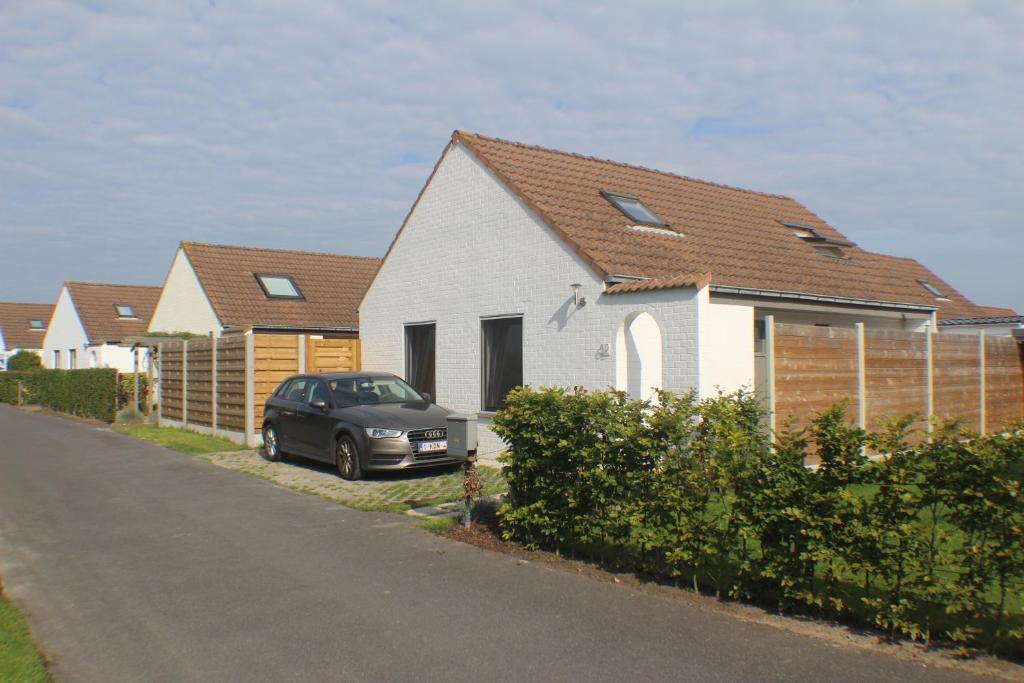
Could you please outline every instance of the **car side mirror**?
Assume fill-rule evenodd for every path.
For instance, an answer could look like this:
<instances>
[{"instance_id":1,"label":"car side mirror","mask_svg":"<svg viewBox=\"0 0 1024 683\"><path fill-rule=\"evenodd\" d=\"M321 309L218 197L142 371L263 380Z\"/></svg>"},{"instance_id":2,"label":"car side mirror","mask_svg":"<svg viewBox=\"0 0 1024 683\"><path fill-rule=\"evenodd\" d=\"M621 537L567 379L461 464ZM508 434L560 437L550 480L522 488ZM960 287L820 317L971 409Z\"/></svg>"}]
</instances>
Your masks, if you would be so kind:
<instances>
[{"instance_id":1,"label":"car side mirror","mask_svg":"<svg viewBox=\"0 0 1024 683\"><path fill-rule=\"evenodd\" d=\"M423 392L421 392L421 395L426 402L432 402L432 398L431 394Z\"/></svg>"},{"instance_id":2,"label":"car side mirror","mask_svg":"<svg viewBox=\"0 0 1024 683\"><path fill-rule=\"evenodd\" d=\"M310 406L314 408L322 411L326 411L327 405L325 401L321 400L315 400L310 403Z\"/></svg>"}]
</instances>

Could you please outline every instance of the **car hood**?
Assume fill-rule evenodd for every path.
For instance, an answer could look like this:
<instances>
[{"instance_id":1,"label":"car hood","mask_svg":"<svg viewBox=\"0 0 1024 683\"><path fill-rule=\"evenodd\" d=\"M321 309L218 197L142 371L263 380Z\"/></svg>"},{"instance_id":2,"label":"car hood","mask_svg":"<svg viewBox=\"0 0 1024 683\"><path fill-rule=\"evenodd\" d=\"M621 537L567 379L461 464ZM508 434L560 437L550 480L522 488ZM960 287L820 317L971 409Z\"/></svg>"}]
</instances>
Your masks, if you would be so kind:
<instances>
[{"instance_id":1,"label":"car hood","mask_svg":"<svg viewBox=\"0 0 1024 683\"><path fill-rule=\"evenodd\" d=\"M405 431L428 428L446 427L446 418L452 411L428 402L409 402L354 406L334 410L332 414L359 427L378 427Z\"/></svg>"}]
</instances>

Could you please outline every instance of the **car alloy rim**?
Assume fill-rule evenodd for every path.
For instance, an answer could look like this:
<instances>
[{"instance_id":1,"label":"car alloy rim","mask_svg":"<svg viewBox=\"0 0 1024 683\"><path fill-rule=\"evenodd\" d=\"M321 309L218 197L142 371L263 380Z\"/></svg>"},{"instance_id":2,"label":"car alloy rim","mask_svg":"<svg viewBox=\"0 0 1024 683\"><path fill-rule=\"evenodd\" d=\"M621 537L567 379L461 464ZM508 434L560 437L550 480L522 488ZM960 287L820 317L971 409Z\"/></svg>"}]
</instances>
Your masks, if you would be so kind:
<instances>
[{"instance_id":1,"label":"car alloy rim","mask_svg":"<svg viewBox=\"0 0 1024 683\"><path fill-rule=\"evenodd\" d=\"M276 452L276 435L273 428L267 427L264 432L264 442L267 448L268 455L273 456Z\"/></svg>"},{"instance_id":2,"label":"car alloy rim","mask_svg":"<svg viewBox=\"0 0 1024 683\"><path fill-rule=\"evenodd\" d=\"M339 441L338 452L340 466L345 474L349 474L352 470L352 449L347 439L343 439Z\"/></svg>"}]
</instances>

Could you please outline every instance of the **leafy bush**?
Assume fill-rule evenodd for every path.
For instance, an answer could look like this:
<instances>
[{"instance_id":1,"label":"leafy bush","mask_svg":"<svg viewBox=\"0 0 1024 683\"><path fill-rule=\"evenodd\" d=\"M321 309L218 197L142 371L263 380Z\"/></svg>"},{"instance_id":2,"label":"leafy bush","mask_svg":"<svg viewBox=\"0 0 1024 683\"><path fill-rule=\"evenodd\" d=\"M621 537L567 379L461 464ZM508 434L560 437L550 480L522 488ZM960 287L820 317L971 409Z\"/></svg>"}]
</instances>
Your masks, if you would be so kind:
<instances>
[{"instance_id":1,"label":"leafy bush","mask_svg":"<svg viewBox=\"0 0 1024 683\"><path fill-rule=\"evenodd\" d=\"M27 403L37 404L59 411L109 422L113 422L117 404L118 388L118 375L115 369L97 369L67 370L40 370L21 372L7 372L0 375L0 402L15 403L17 399L17 383L21 382L24 388L23 400Z\"/></svg>"},{"instance_id":2,"label":"leafy bush","mask_svg":"<svg viewBox=\"0 0 1024 683\"><path fill-rule=\"evenodd\" d=\"M499 514L504 535L529 545L577 554L686 583L696 589L756 601L791 611L808 611L872 626L891 636L931 641L936 635L960 644L1024 654L1024 424L1004 434L981 436L964 431L957 424L937 424L930 440L911 429L915 416L890 421L883 433L869 434L849 423L842 404L817 415L809 430L784 429L773 436L765 427L761 408L753 396L742 392L698 401L694 394L660 393L653 403L631 401L621 392L519 388L508 396L508 407L495 415L495 430L510 447L503 459L510 498Z\"/></svg>"},{"instance_id":3,"label":"leafy bush","mask_svg":"<svg viewBox=\"0 0 1024 683\"><path fill-rule=\"evenodd\" d=\"M130 407L134 399L135 383L135 373L127 373L119 375L118 384L118 403L119 407ZM139 374L139 382L138 405L134 407L140 411L144 411L146 404L145 399L149 391L149 386L148 377L144 374Z\"/></svg>"},{"instance_id":4,"label":"leafy bush","mask_svg":"<svg viewBox=\"0 0 1024 683\"><path fill-rule=\"evenodd\" d=\"M7 371L22 371L42 368L42 361L38 354L24 350L20 350L7 360Z\"/></svg>"}]
</instances>

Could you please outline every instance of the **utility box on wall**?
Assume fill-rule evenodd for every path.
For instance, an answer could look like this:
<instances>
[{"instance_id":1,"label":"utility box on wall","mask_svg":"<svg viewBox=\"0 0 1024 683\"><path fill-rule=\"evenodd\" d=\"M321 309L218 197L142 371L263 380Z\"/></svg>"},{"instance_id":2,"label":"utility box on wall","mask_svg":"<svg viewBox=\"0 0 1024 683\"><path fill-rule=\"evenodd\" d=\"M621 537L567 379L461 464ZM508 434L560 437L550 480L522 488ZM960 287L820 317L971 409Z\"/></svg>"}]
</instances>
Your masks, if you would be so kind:
<instances>
[{"instance_id":1,"label":"utility box on wall","mask_svg":"<svg viewBox=\"0 0 1024 683\"><path fill-rule=\"evenodd\" d=\"M466 458L477 450L477 417L473 415L466 415L452 414L447 417L447 452L450 456Z\"/></svg>"}]
</instances>

